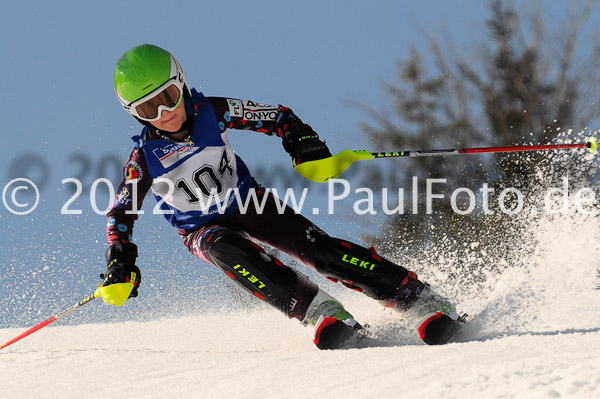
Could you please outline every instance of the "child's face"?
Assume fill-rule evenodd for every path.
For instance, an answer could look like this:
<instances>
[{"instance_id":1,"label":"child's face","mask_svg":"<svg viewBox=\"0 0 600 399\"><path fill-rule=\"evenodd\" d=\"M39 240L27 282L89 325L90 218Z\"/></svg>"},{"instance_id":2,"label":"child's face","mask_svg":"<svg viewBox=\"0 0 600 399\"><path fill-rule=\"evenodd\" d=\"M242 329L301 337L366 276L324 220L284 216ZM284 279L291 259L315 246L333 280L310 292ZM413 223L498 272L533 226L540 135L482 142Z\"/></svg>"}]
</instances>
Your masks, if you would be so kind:
<instances>
[{"instance_id":1,"label":"child's face","mask_svg":"<svg viewBox=\"0 0 600 399\"><path fill-rule=\"evenodd\" d=\"M161 116L159 120L149 122L158 129L163 131L170 132L175 132L180 129L182 125L186 119L186 115L184 101L180 101L180 103L175 110L171 111L164 110L161 112Z\"/></svg>"}]
</instances>

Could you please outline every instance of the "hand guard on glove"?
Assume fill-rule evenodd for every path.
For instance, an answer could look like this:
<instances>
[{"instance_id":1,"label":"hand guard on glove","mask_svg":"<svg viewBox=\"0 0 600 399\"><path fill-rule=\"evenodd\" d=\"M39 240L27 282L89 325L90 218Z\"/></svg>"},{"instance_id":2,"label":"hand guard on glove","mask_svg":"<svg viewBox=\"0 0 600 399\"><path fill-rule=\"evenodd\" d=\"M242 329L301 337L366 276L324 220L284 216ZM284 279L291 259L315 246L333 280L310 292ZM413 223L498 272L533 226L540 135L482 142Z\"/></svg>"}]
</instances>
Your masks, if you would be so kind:
<instances>
[{"instance_id":1,"label":"hand guard on glove","mask_svg":"<svg viewBox=\"0 0 600 399\"><path fill-rule=\"evenodd\" d=\"M308 124L298 124L290 128L284 133L283 142L283 147L291 156L295 165L310 161L326 158L332 156L328 148L324 142L320 140L318 135Z\"/></svg>"},{"instance_id":2,"label":"hand guard on glove","mask_svg":"<svg viewBox=\"0 0 600 399\"><path fill-rule=\"evenodd\" d=\"M140 270L135 264L137 256L137 246L132 243L122 243L118 241L110 244L105 254L107 262L107 271L99 277L103 279L102 286L106 286L117 283L123 283L134 281L136 282L129 297L138 297L138 288L141 281L141 274ZM135 273L135 278L132 278L132 273Z\"/></svg>"}]
</instances>

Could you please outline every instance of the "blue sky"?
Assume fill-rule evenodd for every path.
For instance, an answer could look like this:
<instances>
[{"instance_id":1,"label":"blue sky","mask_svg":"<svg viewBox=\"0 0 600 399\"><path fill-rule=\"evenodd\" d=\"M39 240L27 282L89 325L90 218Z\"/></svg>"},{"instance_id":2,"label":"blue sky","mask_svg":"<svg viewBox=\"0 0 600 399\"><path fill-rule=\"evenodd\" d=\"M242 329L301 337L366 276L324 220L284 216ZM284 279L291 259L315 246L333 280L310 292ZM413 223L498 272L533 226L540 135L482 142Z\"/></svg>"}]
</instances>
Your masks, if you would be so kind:
<instances>
[{"instance_id":1,"label":"blue sky","mask_svg":"<svg viewBox=\"0 0 600 399\"><path fill-rule=\"evenodd\" d=\"M424 49L427 34L436 39L451 37L459 49L468 48L474 37L481 36L488 11L486 1L315 1L293 2L271 1L169 1L103 1L11 2L3 4L0 22L3 55L0 60L3 98L1 114L5 155L1 159L0 188L15 176L32 176L41 186L41 205L30 216L14 216L0 203L0 230L5 238L1 250L6 266L0 274L0 284L4 284L4 294L20 292L26 278L32 278L40 284L26 290L27 296L53 279L54 288L65 293L72 287L84 293L102 269L105 218L92 213L88 198L82 197L75 204L84 210L81 216L59 215L70 194L60 180L80 176L87 186L98 176L113 177L133 147L129 137L139 132L139 125L121 108L114 94L112 79L114 63L129 47L146 42L167 48L181 61L189 84L201 88L206 95L235 97L289 106L325 138L334 153L345 148L373 150L360 134L357 123L367 121L367 116L347 103L356 100L376 105L386 103L379 82L396 80L397 60L406 57L411 46ZM278 139L251 132L231 132L229 138L252 170L260 165L276 171L291 164ZM189 264L195 261L186 254L175 231L157 216L146 215L135 233L140 246L153 248L146 262L169 265L173 257L154 250L160 244ZM336 235L354 238L362 231L376 232L377 221L356 223L345 217L330 218L320 215L310 217ZM562 21L570 2L542 1L516 1L517 8L540 3L549 26ZM98 203L108 203L108 198L99 194ZM322 202L322 196L315 196L310 204ZM597 8L591 20L599 20Z\"/></svg>"}]
</instances>

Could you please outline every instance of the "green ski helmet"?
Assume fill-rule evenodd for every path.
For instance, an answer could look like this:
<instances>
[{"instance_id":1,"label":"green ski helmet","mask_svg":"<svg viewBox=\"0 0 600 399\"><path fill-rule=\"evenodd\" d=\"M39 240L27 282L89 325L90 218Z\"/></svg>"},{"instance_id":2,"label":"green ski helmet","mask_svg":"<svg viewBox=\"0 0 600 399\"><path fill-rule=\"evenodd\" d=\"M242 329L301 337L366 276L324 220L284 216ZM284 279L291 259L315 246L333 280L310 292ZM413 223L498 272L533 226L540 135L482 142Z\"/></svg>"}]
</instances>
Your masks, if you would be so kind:
<instances>
[{"instance_id":1,"label":"green ski helmet","mask_svg":"<svg viewBox=\"0 0 600 399\"><path fill-rule=\"evenodd\" d=\"M184 97L191 97L180 63L169 52L159 47L149 44L142 44L127 51L116 63L114 74L115 91L119 101L126 111L143 124L159 119L163 109L172 110L176 108Z\"/></svg>"}]
</instances>

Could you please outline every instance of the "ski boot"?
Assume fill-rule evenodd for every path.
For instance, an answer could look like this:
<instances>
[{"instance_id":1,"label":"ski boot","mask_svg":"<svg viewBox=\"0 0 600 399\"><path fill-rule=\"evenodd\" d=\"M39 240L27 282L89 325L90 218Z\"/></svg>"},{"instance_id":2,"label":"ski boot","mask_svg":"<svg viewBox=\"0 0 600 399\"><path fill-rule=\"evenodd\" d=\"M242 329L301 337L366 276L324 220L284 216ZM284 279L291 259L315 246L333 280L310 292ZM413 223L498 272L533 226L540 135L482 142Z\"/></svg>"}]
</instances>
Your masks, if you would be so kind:
<instances>
[{"instance_id":1,"label":"ski boot","mask_svg":"<svg viewBox=\"0 0 600 399\"><path fill-rule=\"evenodd\" d=\"M319 349L339 349L344 347L363 328L353 317L349 312L345 310L342 304L321 290L318 293L309 306L305 317L301 323L306 326L312 324L314 327L313 341Z\"/></svg>"},{"instance_id":2,"label":"ski boot","mask_svg":"<svg viewBox=\"0 0 600 399\"><path fill-rule=\"evenodd\" d=\"M418 326L419 335L423 342L429 345L441 345L452 341L453 338L458 334L462 327L466 324L468 315L464 314L460 317L455 311L448 315L438 311L426 315L420 322Z\"/></svg>"},{"instance_id":3,"label":"ski boot","mask_svg":"<svg viewBox=\"0 0 600 399\"><path fill-rule=\"evenodd\" d=\"M436 345L448 343L466 322L467 315L459 316L454 305L447 299L433 291L429 285L420 281L414 272L410 272L403 280L395 294L391 298L380 301L384 306L393 308L404 313L407 318L417 321L417 329L423 342L430 345Z\"/></svg>"},{"instance_id":4,"label":"ski boot","mask_svg":"<svg viewBox=\"0 0 600 399\"><path fill-rule=\"evenodd\" d=\"M420 319L416 327L423 342L429 345L440 345L450 342L456 335L466 322L467 314L459 316L454 305L448 300L433 291L427 283L424 284L418 299L408 311L408 314Z\"/></svg>"}]
</instances>

